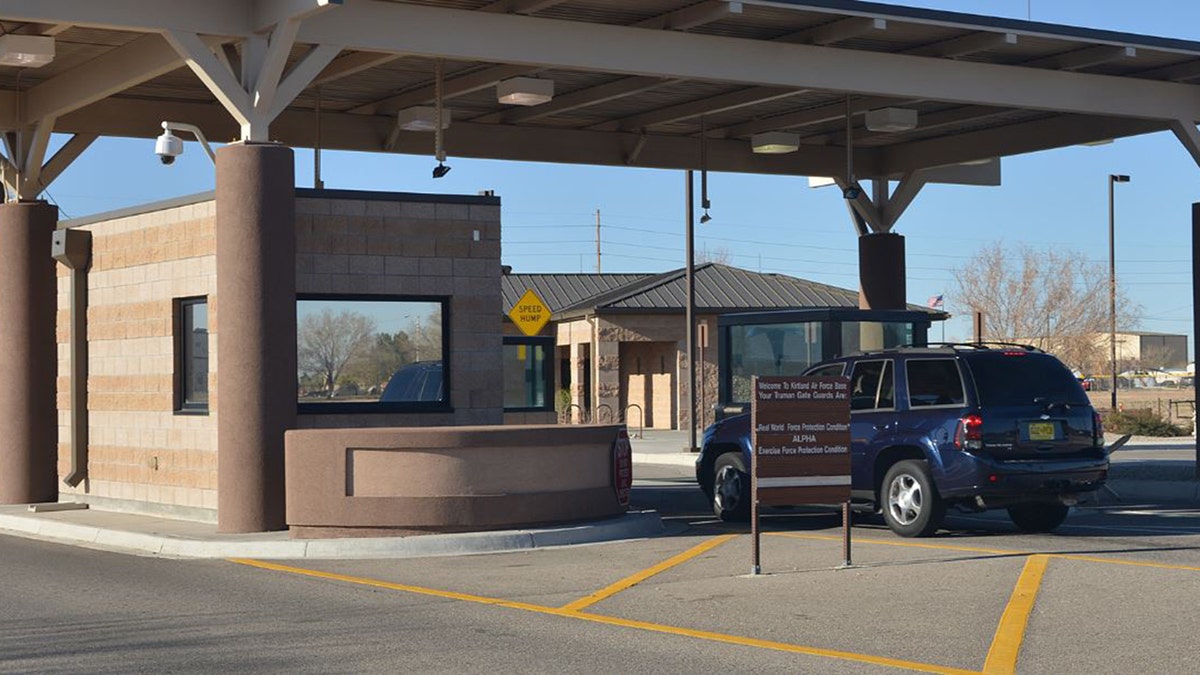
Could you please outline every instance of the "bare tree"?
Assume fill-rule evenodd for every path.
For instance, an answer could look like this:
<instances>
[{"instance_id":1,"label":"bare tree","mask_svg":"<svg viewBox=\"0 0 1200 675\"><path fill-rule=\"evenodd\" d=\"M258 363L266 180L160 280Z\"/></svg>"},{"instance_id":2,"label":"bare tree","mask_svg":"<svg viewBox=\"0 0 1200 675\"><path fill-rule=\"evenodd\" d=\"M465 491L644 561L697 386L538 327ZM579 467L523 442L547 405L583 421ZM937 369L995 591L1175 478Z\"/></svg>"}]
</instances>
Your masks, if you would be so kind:
<instances>
[{"instance_id":1,"label":"bare tree","mask_svg":"<svg viewBox=\"0 0 1200 675\"><path fill-rule=\"evenodd\" d=\"M329 397L334 396L338 381L348 362L369 349L377 326L372 318L355 312L343 311L336 314L326 307L318 314L308 314L300 321L298 329L298 361L301 372L320 376Z\"/></svg>"},{"instance_id":2,"label":"bare tree","mask_svg":"<svg viewBox=\"0 0 1200 675\"><path fill-rule=\"evenodd\" d=\"M697 264L710 263L715 263L727 265L732 265L732 255L727 246L720 246L710 250L706 244L703 244L701 249L695 253L695 261Z\"/></svg>"},{"instance_id":3,"label":"bare tree","mask_svg":"<svg viewBox=\"0 0 1200 675\"><path fill-rule=\"evenodd\" d=\"M1102 372L1108 369L1107 336L1110 330L1108 269L1088 261L1080 252L1037 248L1024 244L1017 246L1014 251L1006 250L1000 242L981 249L963 266L953 271L957 287L950 300L959 307L984 314L985 339L1031 343L1055 354L1069 366L1087 372ZM1119 288L1116 296L1118 331L1137 324L1141 310Z\"/></svg>"}]
</instances>

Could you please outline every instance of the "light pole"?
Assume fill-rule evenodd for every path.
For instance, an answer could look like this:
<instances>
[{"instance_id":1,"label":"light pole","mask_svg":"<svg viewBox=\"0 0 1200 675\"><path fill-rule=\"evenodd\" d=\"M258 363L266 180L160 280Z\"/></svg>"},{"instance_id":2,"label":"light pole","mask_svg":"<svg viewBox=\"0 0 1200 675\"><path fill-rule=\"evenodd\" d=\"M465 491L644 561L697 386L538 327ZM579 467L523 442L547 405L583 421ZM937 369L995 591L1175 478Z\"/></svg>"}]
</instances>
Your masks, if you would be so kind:
<instances>
[{"instance_id":1,"label":"light pole","mask_svg":"<svg viewBox=\"0 0 1200 675\"><path fill-rule=\"evenodd\" d=\"M1109 237L1109 269L1110 321L1110 357L1111 379L1111 408L1114 412L1117 408L1117 371L1116 348L1116 279L1115 275L1114 214L1114 184L1119 182L1123 183L1131 181L1129 175L1110 174L1108 185Z\"/></svg>"}]
</instances>

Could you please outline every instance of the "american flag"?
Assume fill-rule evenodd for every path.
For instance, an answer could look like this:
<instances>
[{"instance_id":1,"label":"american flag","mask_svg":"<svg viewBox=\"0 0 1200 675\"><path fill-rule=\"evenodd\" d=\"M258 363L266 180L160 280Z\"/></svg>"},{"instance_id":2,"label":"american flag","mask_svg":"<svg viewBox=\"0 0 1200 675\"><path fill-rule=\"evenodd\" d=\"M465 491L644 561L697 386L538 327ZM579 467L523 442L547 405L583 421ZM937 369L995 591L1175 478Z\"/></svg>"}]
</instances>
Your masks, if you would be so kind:
<instances>
[{"instance_id":1,"label":"american flag","mask_svg":"<svg viewBox=\"0 0 1200 675\"><path fill-rule=\"evenodd\" d=\"M938 294L929 298L927 303L928 307L937 309L944 307L944 298L943 294Z\"/></svg>"}]
</instances>

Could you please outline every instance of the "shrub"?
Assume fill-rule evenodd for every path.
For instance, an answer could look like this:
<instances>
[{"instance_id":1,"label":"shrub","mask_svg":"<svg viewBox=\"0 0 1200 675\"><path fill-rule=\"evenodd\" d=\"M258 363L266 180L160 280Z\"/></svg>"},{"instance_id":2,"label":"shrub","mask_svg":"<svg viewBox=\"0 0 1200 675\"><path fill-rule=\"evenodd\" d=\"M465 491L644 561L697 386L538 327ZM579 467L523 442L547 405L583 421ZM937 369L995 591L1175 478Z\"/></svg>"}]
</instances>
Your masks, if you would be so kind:
<instances>
[{"instance_id":1,"label":"shrub","mask_svg":"<svg viewBox=\"0 0 1200 675\"><path fill-rule=\"evenodd\" d=\"M1103 423L1105 431L1118 434L1131 434L1137 436L1184 436L1190 432L1162 418L1150 409L1132 409L1130 410L1108 412L1103 417Z\"/></svg>"}]
</instances>

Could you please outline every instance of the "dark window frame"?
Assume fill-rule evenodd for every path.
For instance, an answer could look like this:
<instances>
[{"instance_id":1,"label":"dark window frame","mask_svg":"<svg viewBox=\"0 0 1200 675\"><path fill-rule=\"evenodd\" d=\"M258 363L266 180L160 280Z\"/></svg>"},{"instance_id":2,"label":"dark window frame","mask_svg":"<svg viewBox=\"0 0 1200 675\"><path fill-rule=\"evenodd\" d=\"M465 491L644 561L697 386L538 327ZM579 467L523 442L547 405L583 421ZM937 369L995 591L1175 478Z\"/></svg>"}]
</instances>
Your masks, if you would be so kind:
<instances>
[{"instance_id":1,"label":"dark window frame","mask_svg":"<svg viewBox=\"0 0 1200 675\"><path fill-rule=\"evenodd\" d=\"M188 336L186 330L188 309L200 305L204 305L207 319L208 296L190 296L174 299L172 311L173 373L173 412L178 415L209 415L210 407L207 395L209 393L206 386L206 400L202 402L188 401L186 394L186 384L192 378L185 340ZM205 333L208 334L208 323L206 319ZM206 366L206 381L209 375L209 370Z\"/></svg>"},{"instance_id":2,"label":"dark window frame","mask_svg":"<svg viewBox=\"0 0 1200 675\"><path fill-rule=\"evenodd\" d=\"M441 307L441 339L442 383L443 399L439 401L384 402L376 401L309 403L297 400L297 414L310 415L362 414L366 415L389 414L452 413L451 396L450 330L451 322L451 297L443 295L345 294L301 293L296 296L297 313L301 302L314 301L378 302L382 303L399 302L439 303ZM298 329L295 338L298 347Z\"/></svg>"},{"instance_id":3,"label":"dark window frame","mask_svg":"<svg viewBox=\"0 0 1200 675\"><path fill-rule=\"evenodd\" d=\"M503 346L516 345L523 345L543 348L545 354L542 383L545 389L545 403L541 406L504 407L504 412L541 412L554 411L556 393L554 387L556 348L556 342L554 337L542 336L529 337L523 336L504 336L503 341Z\"/></svg>"}]
</instances>

